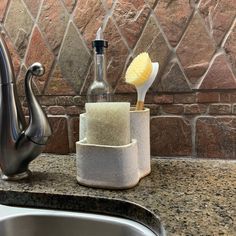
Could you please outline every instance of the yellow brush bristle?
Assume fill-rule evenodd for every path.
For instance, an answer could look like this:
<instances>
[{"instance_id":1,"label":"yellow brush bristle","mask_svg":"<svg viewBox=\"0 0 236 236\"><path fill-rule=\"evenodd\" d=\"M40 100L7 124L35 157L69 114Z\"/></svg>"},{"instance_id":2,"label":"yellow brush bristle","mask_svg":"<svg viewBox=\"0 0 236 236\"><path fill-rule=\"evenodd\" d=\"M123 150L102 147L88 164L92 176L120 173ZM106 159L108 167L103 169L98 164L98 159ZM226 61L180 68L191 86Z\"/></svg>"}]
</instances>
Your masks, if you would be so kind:
<instances>
[{"instance_id":1,"label":"yellow brush bristle","mask_svg":"<svg viewBox=\"0 0 236 236\"><path fill-rule=\"evenodd\" d=\"M149 78L150 75L152 71L152 63L148 53L145 52L140 54L136 57L134 59L129 66L126 72L125 78L127 83L128 83L132 84L136 86L140 86L144 84Z\"/></svg>"}]
</instances>

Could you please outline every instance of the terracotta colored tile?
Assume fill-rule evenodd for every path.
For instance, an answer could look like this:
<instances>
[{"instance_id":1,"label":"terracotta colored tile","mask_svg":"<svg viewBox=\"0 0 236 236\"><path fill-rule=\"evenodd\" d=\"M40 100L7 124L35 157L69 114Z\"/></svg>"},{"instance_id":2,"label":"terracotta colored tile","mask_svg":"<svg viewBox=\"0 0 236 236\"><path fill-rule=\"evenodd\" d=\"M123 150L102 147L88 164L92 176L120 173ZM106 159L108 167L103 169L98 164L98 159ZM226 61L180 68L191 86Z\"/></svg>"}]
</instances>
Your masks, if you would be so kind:
<instances>
[{"instance_id":1,"label":"terracotta colored tile","mask_svg":"<svg viewBox=\"0 0 236 236\"><path fill-rule=\"evenodd\" d=\"M66 114L69 115L74 116L78 116L79 115L81 111L79 107L77 106L70 106L66 107Z\"/></svg>"},{"instance_id":2,"label":"terracotta colored tile","mask_svg":"<svg viewBox=\"0 0 236 236\"><path fill-rule=\"evenodd\" d=\"M228 115L232 114L231 113L231 104L210 104L209 107L209 114L225 115L227 114Z\"/></svg>"},{"instance_id":3,"label":"terracotta colored tile","mask_svg":"<svg viewBox=\"0 0 236 236\"><path fill-rule=\"evenodd\" d=\"M48 42L52 49L56 52L58 52L58 50L61 44L62 40L63 39L69 17L67 12L60 0L46 0L48 1L44 1L39 18L38 23L40 28L44 33Z\"/></svg>"},{"instance_id":4,"label":"terracotta colored tile","mask_svg":"<svg viewBox=\"0 0 236 236\"><path fill-rule=\"evenodd\" d=\"M115 93L127 94L128 93L137 93L136 90L135 86L131 84L129 84L125 82L125 74L128 67L133 59L133 57L128 57L126 61L125 69L124 70L122 76L121 74L121 79L119 80L115 89Z\"/></svg>"},{"instance_id":5,"label":"terracotta colored tile","mask_svg":"<svg viewBox=\"0 0 236 236\"><path fill-rule=\"evenodd\" d=\"M54 59L54 55L53 54L48 47L42 35L37 27L35 27L33 31L32 37L30 42L25 61L27 67L29 66L35 62L40 62L45 68L45 75L41 77L36 77L35 82L40 90L42 92L51 70Z\"/></svg>"},{"instance_id":6,"label":"terracotta colored tile","mask_svg":"<svg viewBox=\"0 0 236 236\"><path fill-rule=\"evenodd\" d=\"M135 45L138 39L147 20L150 10L149 6L146 4L144 0L130 1L122 0L118 0L115 7L113 14L113 15L122 34L126 39L128 43L129 47L133 48Z\"/></svg>"},{"instance_id":7,"label":"terracotta colored tile","mask_svg":"<svg viewBox=\"0 0 236 236\"><path fill-rule=\"evenodd\" d=\"M148 92L145 97L145 103L148 104L154 104L155 98L156 96L154 95L157 95L151 92L150 93Z\"/></svg>"},{"instance_id":8,"label":"terracotta colored tile","mask_svg":"<svg viewBox=\"0 0 236 236\"><path fill-rule=\"evenodd\" d=\"M106 12L102 3L100 0L81 0L77 2L76 8L74 14L74 21L76 25L82 34L89 48L91 48L92 42L96 37L96 33L99 28L100 27L101 27L103 23L102 23L105 16Z\"/></svg>"},{"instance_id":9,"label":"terracotta colored tile","mask_svg":"<svg viewBox=\"0 0 236 236\"><path fill-rule=\"evenodd\" d=\"M136 93L136 89L135 86L127 83L123 80L120 80L116 88L115 92L118 93Z\"/></svg>"},{"instance_id":10,"label":"terracotta colored tile","mask_svg":"<svg viewBox=\"0 0 236 236\"><path fill-rule=\"evenodd\" d=\"M236 87L236 79L228 63L224 55L220 55L215 58L215 59L209 70L205 76L205 77L200 86L200 89L235 89Z\"/></svg>"},{"instance_id":11,"label":"terracotta colored tile","mask_svg":"<svg viewBox=\"0 0 236 236\"><path fill-rule=\"evenodd\" d=\"M227 93L221 93L220 96L220 102L230 102L230 94L226 92Z\"/></svg>"},{"instance_id":12,"label":"terracotta colored tile","mask_svg":"<svg viewBox=\"0 0 236 236\"><path fill-rule=\"evenodd\" d=\"M171 105L162 105L162 110L164 113L171 114L182 114L184 111L184 106L182 105L173 104Z\"/></svg>"},{"instance_id":13,"label":"terracotta colored tile","mask_svg":"<svg viewBox=\"0 0 236 236\"><path fill-rule=\"evenodd\" d=\"M145 104L145 107L150 109L150 116L154 116L161 115L161 109L160 105L152 104Z\"/></svg>"},{"instance_id":14,"label":"terracotta colored tile","mask_svg":"<svg viewBox=\"0 0 236 236\"><path fill-rule=\"evenodd\" d=\"M66 4L65 5L70 13L72 13L73 10L77 2L77 0L64 0L62 1Z\"/></svg>"},{"instance_id":15,"label":"terracotta colored tile","mask_svg":"<svg viewBox=\"0 0 236 236\"><path fill-rule=\"evenodd\" d=\"M44 93L47 95L75 95L76 93L73 88L71 84L69 84L69 82L63 78L60 67L57 65L54 70L52 75L47 85L46 89Z\"/></svg>"},{"instance_id":16,"label":"terracotta colored tile","mask_svg":"<svg viewBox=\"0 0 236 236\"><path fill-rule=\"evenodd\" d=\"M187 104L195 103L196 101L196 95L193 93L187 93L185 94L174 94L174 103L178 103L176 104L180 103Z\"/></svg>"},{"instance_id":17,"label":"terracotta colored tile","mask_svg":"<svg viewBox=\"0 0 236 236\"><path fill-rule=\"evenodd\" d=\"M236 22L234 26L234 27L231 33L227 39L227 40L224 46L225 50L228 55L229 59L231 63L232 69L234 73L235 77L236 75Z\"/></svg>"},{"instance_id":18,"label":"terracotta colored tile","mask_svg":"<svg viewBox=\"0 0 236 236\"><path fill-rule=\"evenodd\" d=\"M153 62L158 62L159 64L159 71L155 81L152 86L152 90L156 91L157 89L158 91L158 84L165 68L167 62L171 53L171 52L161 32L159 27L156 22L153 16L151 16L148 21L144 30L141 36L136 45L134 52L134 57L138 55L140 53L145 51L149 53L150 57Z\"/></svg>"},{"instance_id":19,"label":"terracotta colored tile","mask_svg":"<svg viewBox=\"0 0 236 236\"><path fill-rule=\"evenodd\" d=\"M48 113L52 115L65 115L66 113L65 108L62 106L52 106L48 107Z\"/></svg>"},{"instance_id":20,"label":"terracotta colored tile","mask_svg":"<svg viewBox=\"0 0 236 236\"><path fill-rule=\"evenodd\" d=\"M34 1L30 0L24 0L24 1L27 6L29 10L33 16L34 17L36 18L38 13L39 8L41 3L41 0L32 0Z\"/></svg>"},{"instance_id":21,"label":"terracotta colored tile","mask_svg":"<svg viewBox=\"0 0 236 236\"><path fill-rule=\"evenodd\" d=\"M157 4L158 0L146 0L146 1L150 6L151 8L155 8L156 4Z\"/></svg>"},{"instance_id":22,"label":"terracotta colored tile","mask_svg":"<svg viewBox=\"0 0 236 236\"><path fill-rule=\"evenodd\" d=\"M2 22L6 12L8 2L10 1L8 0L1 0L0 5L0 22Z\"/></svg>"},{"instance_id":23,"label":"terracotta colored tile","mask_svg":"<svg viewBox=\"0 0 236 236\"><path fill-rule=\"evenodd\" d=\"M230 102L236 102L236 94L235 93L231 93L233 94L230 94Z\"/></svg>"},{"instance_id":24,"label":"terracotta colored tile","mask_svg":"<svg viewBox=\"0 0 236 236\"><path fill-rule=\"evenodd\" d=\"M212 56L215 51L215 47L214 43L206 29L204 25L204 22L198 14L195 14L189 25L185 34L180 44L177 49L177 53L183 66L185 72L188 78L193 85L196 85L199 81L199 79L204 73L207 69Z\"/></svg>"},{"instance_id":25,"label":"terracotta colored tile","mask_svg":"<svg viewBox=\"0 0 236 236\"><path fill-rule=\"evenodd\" d=\"M180 39L185 29L189 19L193 11L193 9L190 4L188 0L168 1L170 0L159 0L155 9L155 12L158 19L168 39L172 46L176 46Z\"/></svg>"},{"instance_id":26,"label":"terracotta colored tile","mask_svg":"<svg viewBox=\"0 0 236 236\"><path fill-rule=\"evenodd\" d=\"M215 92L204 92L206 93L202 92L198 92L200 93L197 93L197 102L200 103L206 103L219 102L219 93Z\"/></svg>"},{"instance_id":27,"label":"terracotta colored tile","mask_svg":"<svg viewBox=\"0 0 236 236\"><path fill-rule=\"evenodd\" d=\"M234 104L232 109L232 113L235 114L236 114L236 104Z\"/></svg>"},{"instance_id":28,"label":"terracotta colored tile","mask_svg":"<svg viewBox=\"0 0 236 236\"><path fill-rule=\"evenodd\" d=\"M189 156L192 154L191 127L188 121L185 120L180 117L167 117L163 116L161 117L156 117L151 119L151 151L152 155L163 156Z\"/></svg>"},{"instance_id":29,"label":"terracotta colored tile","mask_svg":"<svg viewBox=\"0 0 236 236\"><path fill-rule=\"evenodd\" d=\"M199 9L206 22L206 24L208 27L213 33L214 38L219 45L227 32L231 25L236 15L236 4L235 0L220 1L212 0L201 0Z\"/></svg>"},{"instance_id":30,"label":"terracotta colored tile","mask_svg":"<svg viewBox=\"0 0 236 236\"><path fill-rule=\"evenodd\" d=\"M38 99L41 105L44 106L55 106L53 105L57 104L56 99L58 97L52 96L39 96Z\"/></svg>"},{"instance_id":31,"label":"terracotta colored tile","mask_svg":"<svg viewBox=\"0 0 236 236\"><path fill-rule=\"evenodd\" d=\"M55 104L59 106L72 106L74 105L74 101L72 96L57 96L54 103Z\"/></svg>"},{"instance_id":32,"label":"terracotta colored tile","mask_svg":"<svg viewBox=\"0 0 236 236\"><path fill-rule=\"evenodd\" d=\"M133 106L135 106L137 101L136 94L116 94L115 92L114 97L114 102L131 102L129 103Z\"/></svg>"},{"instance_id":33,"label":"terracotta colored tile","mask_svg":"<svg viewBox=\"0 0 236 236\"><path fill-rule=\"evenodd\" d=\"M113 5L115 2L115 0L103 0L103 2L107 9L111 9Z\"/></svg>"},{"instance_id":34,"label":"terracotta colored tile","mask_svg":"<svg viewBox=\"0 0 236 236\"><path fill-rule=\"evenodd\" d=\"M128 50L119 33L112 19L110 17L109 19L104 32L105 37L108 41L109 42L109 46L107 50L107 67L108 65L107 74L107 79L113 89L115 88L118 82L121 78L121 75L123 71L128 55Z\"/></svg>"},{"instance_id":35,"label":"terracotta colored tile","mask_svg":"<svg viewBox=\"0 0 236 236\"><path fill-rule=\"evenodd\" d=\"M185 105L184 114L189 115L203 114L207 112L207 106L204 104L192 104L188 105Z\"/></svg>"},{"instance_id":36,"label":"terracotta colored tile","mask_svg":"<svg viewBox=\"0 0 236 236\"><path fill-rule=\"evenodd\" d=\"M44 151L44 152L60 154L67 154L69 153L69 149L68 132L67 119L64 117L49 117L49 121L51 125L53 134L52 135L49 139L48 143Z\"/></svg>"},{"instance_id":37,"label":"terracotta colored tile","mask_svg":"<svg viewBox=\"0 0 236 236\"><path fill-rule=\"evenodd\" d=\"M154 99L154 103L160 104L173 103L174 99L173 101L173 95L155 95Z\"/></svg>"},{"instance_id":38,"label":"terracotta colored tile","mask_svg":"<svg viewBox=\"0 0 236 236\"><path fill-rule=\"evenodd\" d=\"M11 58L13 65L14 69L15 77L17 77L20 71L21 61L20 63L20 58L12 43L10 39L7 35L4 34L2 35L6 43L8 49L10 53Z\"/></svg>"},{"instance_id":39,"label":"terracotta colored tile","mask_svg":"<svg viewBox=\"0 0 236 236\"><path fill-rule=\"evenodd\" d=\"M235 117L229 117L220 118L210 117L201 117L197 119L196 128L196 146L197 156L203 158L215 158L228 159L235 158L236 155L235 150L236 150L235 146L236 134L235 130L236 128L236 121Z\"/></svg>"},{"instance_id":40,"label":"terracotta colored tile","mask_svg":"<svg viewBox=\"0 0 236 236\"><path fill-rule=\"evenodd\" d=\"M73 99L73 104L77 106L84 107L85 105L85 101L86 103L85 98L84 96L74 96Z\"/></svg>"}]
</instances>

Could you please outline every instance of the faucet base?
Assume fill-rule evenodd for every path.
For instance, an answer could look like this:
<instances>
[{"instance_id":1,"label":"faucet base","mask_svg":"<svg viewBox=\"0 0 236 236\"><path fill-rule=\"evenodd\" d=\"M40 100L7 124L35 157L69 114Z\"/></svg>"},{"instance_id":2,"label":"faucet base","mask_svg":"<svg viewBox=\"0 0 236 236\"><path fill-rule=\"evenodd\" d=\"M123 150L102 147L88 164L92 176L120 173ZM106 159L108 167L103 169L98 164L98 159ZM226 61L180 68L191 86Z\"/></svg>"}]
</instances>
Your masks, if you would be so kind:
<instances>
[{"instance_id":1,"label":"faucet base","mask_svg":"<svg viewBox=\"0 0 236 236\"><path fill-rule=\"evenodd\" d=\"M27 178L32 174L30 170L28 170L26 171L15 175L9 176L3 174L2 177L1 175L2 180L9 181L15 181Z\"/></svg>"}]
</instances>

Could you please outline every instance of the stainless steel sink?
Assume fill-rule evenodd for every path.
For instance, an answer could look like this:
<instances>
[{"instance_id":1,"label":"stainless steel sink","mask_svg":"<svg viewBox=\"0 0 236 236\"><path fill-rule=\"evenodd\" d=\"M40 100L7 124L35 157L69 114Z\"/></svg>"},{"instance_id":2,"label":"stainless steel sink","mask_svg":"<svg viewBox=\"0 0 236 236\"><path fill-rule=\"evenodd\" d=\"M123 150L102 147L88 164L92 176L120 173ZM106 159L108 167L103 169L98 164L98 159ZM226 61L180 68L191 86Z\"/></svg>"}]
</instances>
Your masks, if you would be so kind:
<instances>
[{"instance_id":1,"label":"stainless steel sink","mask_svg":"<svg viewBox=\"0 0 236 236\"><path fill-rule=\"evenodd\" d=\"M32 209L11 207L0 205L0 235L3 236L157 236L151 230L141 224L138 223L131 220L115 217L88 213L78 213L61 211Z\"/></svg>"}]
</instances>

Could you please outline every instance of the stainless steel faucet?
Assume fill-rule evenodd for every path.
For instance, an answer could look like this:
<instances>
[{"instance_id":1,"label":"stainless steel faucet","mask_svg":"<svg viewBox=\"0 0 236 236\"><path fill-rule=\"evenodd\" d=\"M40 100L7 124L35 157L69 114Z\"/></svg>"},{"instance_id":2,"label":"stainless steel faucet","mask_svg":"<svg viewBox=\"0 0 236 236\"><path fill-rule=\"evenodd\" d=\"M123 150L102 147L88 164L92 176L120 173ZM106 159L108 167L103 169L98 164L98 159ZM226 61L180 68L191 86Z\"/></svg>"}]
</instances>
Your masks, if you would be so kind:
<instances>
[{"instance_id":1,"label":"stainless steel faucet","mask_svg":"<svg viewBox=\"0 0 236 236\"><path fill-rule=\"evenodd\" d=\"M43 150L51 133L51 129L47 117L38 102L32 90L32 78L44 75L44 67L39 63L35 63L28 68L25 78L25 93L29 111L29 124L27 125L24 117L18 95L17 94L15 78L11 58L5 42L2 36L0 34L0 165L2 172L2 179L7 180L16 180L28 177L30 173L28 167L29 163L39 155Z\"/></svg>"}]
</instances>

